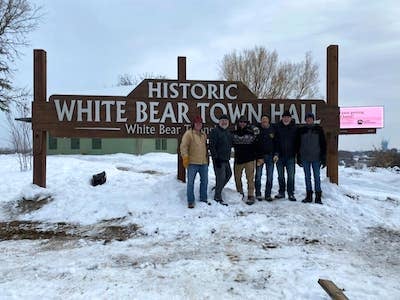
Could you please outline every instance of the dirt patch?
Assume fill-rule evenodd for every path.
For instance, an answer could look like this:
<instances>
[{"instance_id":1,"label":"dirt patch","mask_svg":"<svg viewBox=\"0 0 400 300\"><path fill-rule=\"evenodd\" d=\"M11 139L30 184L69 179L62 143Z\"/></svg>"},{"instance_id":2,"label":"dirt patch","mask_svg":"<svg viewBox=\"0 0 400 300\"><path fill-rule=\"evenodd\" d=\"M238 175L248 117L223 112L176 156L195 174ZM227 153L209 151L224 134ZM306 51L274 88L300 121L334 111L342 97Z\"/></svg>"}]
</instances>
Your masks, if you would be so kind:
<instances>
[{"instance_id":1,"label":"dirt patch","mask_svg":"<svg viewBox=\"0 0 400 300\"><path fill-rule=\"evenodd\" d=\"M227 253L226 255L232 263L234 263L240 261L240 257L238 255L230 253Z\"/></svg>"},{"instance_id":2,"label":"dirt patch","mask_svg":"<svg viewBox=\"0 0 400 300\"><path fill-rule=\"evenodd\" d=\"M346 193L345 196L347 196L347 197L352 199L355 200L359 200L360 196L355 194Z\"/></svg>"},{"instance_id":3,"label":"dirt patch","mask_svg":"<svg viewBox=\"0 0 400 300\"><path fill-rule=\"evenodd\" d=\"M288 239L290 241L288 242L293 242L297 244L303 244L307 245L312 244L320 244L320 241L317 239L310 239L303 237L292 237Z\"/></svg>"},{"instance_id":4,"label":"dirt patch","mask_svg":"<svg viewBox=\"0 0 400 300\"><path fill-rule=\"evenodd\" d=\"M378 226L379 227L369 227L369 232L368 234L371 240L376 244L383 243L396 244L400 244L400 231L382 227Z\"/></svg>"},{"instance_id":5,"label":"dirt patch","mask_svg":"<svg viewBox=\"0 0 400 300\"><path fill-rule=\"evenodd\" d=\"M31 198L27 198L23 197L20 199L8 202L3 204L0 208L8 215L10 220L16 219L19 215L33 212L42 208L46 205L50 203L55 199L50 195L38 195Z\"/></svg>"},{"instance_id":6,"label":"dirt patch","mask_svg":"<svg viewBox=\"0 0 400 300\"><path fill-rule=\"evenodd\" d=\"M369 235L375 243L383 243L400 244L400 231L382 227L378 226L379 227L369 227Z\"/></svg>"},{"instance_id":7,"label":"dirt patch","mask_svg":"<svg viewBox=\"0 0 400 300\"><path fill-rule=\"evenodd\" d=\"M256 211L238 211L237 213L236 211L236 216L240 217L247 216L251 214L259 213Z\"/></svg>"},{"instance_id":8,"label":"dirt patch","mask_svg":"<svg viewBox=\"0 0 400 300\"><path fill-rule=\"evenodd\" d=\"M396 198L388 196L387 196L385 200L391 203L392 203L397 206L398 205L400 204L400 200Z\"/></svg>"},{"instance_id":9,"label":"dirt patch","mask_svg":"<svg viewBox=\"0 0 400 300\"><path fill-rule=\"evenodd\" d=\"M62 222L54 223L46 223L31 221L20 221L0 222L0 240L20 240L24 239L35 240L46 239L69 240L77 239L98 240L104 240L106 243L114 240L123 241L138 235L144 235L139 229L141 228L136 224L121 225L115 224L110 224L112 220L106 220L93 225L88 225L70 224Z\"/></svg>"},{"instance_id":10,"label":"dirt patch","mask_svg":"<svg viewBox=\"0 0 400 300\"><path fill-rule=\"evenodd\" d=\"M113 225L105 227L99 232L94 236L89 236L92 238L108 241L109 242L113 240L122 241L126 240L132 237L138 233L139 226L135 224L130 224L125 226L117 225Z\"/></svg>"},{"instance_id":11,"label":"dirt patch","mask_svg":"<svg viewBox=\"0 0 400 300\"><path fill-rule=\"evenodd\" d=\"M117 166L116 168L121 171L131 171L131 172L147 174L154 175L163 175L164 173L154 170L138 170L130 167L122 166Z\"/></svg>"},{"instance_id":12,"label":"dirt patch","mask_svg":"<svg viewBox=\"0 0 400 300\"><path fill-rule=\"evenodd\" d=\"M38 196L32 199L27 199L23 197L21 200L18 200L15 208L19 214L23 214L32 212L33 211L41 209L44 206L49 203L53 201L53 200L52 196L48 195L46 196Z\"/></svg>"},{"instance_id":13,"label":"dirt patch","mask_svg":"<svg viewBox=\"0 0 400 300\"><path fill-rule=\"evenodd\" d=\"M400 247L400 231L388 228L379 226L375 227L369 227L366 235L362 239L362 245L357 249L361 256L365 258L367 264L375 266L378 268L394 268L398 274L400 270L400 257L398 254L398 250Z\"/></svg>"},{"instance_id":14,"label":"dirt patch","mask_svg":"<svg viewBox=\"0 0 400 300\"><path fill-rule=\"evenodd\" d=\"M262 249L266 250L270 249L274 249L279 247L279 245L275 243L270 242L266 242L261 245L262 247Z\"/></svg>"},{"instance_id":15,"label":"dirt patch","mask_svg":"<svg viewBox=\"0 0 400 300\"><path fill-rule=\"evenodd\" d=\"M0 240L10 240L31 239L35 240L39 239L62 238L71 238L75 235L71 232L66 232L71 228L66 228L66 223L54 223L49 226L38 222L24 221L12 221L10 222L0 222Z\"/></svg>"}]
</instances>

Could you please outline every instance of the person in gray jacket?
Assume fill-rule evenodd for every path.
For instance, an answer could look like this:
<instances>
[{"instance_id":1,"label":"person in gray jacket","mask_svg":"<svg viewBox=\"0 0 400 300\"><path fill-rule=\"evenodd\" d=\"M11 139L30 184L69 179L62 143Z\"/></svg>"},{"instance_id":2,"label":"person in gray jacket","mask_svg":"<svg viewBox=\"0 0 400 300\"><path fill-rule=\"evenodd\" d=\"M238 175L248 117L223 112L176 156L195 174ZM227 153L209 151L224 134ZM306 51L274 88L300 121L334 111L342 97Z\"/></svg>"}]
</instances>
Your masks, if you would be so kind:
<instances>
[{"instance_id":1,"label":"person in gray jacket","mask_svg":"<svg viewBox=\"0 0 400 300\"><path fill-rule=\"evenodd\" d=\"M298 131L297 143L298 147L297 152L297 162L299 166L303 168L305 176L306 196L302 202L307 203L312 202L313 192L311 182L311 168L313 171L315 194L315 203L322 204L321 197L322 194L320 180L320 168L324 168L326 165L326 153L327 147L324 132L321 126L314 124L314 114L310 113L306 113L306 125L300 128Z\"/></svg>"},{"instance_id":2,"label":"person in gray jacket","mask_svg":"<svg viewBox=\"0 0 400 300\"><path fill-rule=\"evenodd\" d=\"M227 115L222 115L219 119L219 123L215 128L211 130L209 137L209 147L213 163L216 180L214 200L219 203L226 206L228 204L223 201L221 193L223 189L230 179L232 175L232 172L229 161L231 156L232 140L232 135L228 129L229 125L229 120Z\"/></svg>"}]
</instances>

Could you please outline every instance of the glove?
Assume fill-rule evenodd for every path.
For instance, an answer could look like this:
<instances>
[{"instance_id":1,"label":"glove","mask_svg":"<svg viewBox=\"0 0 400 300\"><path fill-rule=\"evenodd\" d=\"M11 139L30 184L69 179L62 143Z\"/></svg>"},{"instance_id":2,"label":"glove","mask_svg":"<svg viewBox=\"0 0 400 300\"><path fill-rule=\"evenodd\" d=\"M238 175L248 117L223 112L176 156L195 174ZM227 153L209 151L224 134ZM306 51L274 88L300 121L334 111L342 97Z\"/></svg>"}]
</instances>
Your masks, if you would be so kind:
<instances>
[{"instance_id":1,"label":"glove","mask_svg":"<svg viewBox=\"0 0 400 300\"><path fill-rule=\"evenodd\" d=\"M301 160L297 160L297 163L299 167L303 167L303 165Z\"/></svg>"},{"instance_id":2,"label":"glove","mask_svg":"<svg viewBox=\"0 0 400 300\"><path fill-rule=\"evenodd\" d=\"M276 155L274 155L273 158L273 162L276 163L279 159L280 158Z\"/></svg>"},{"instance_id":3,"label":"glove","mask_svg":"<svg viewBox=\"0 0 400 300\"><path fill-rule=\"evenodd\" d=\"M321 161L321 169L324 169L326 166L326 161Z\"/></svg>"},{"instance_id":4,"label":"glove","mask_svg":"<svg viewBox=\"0 0 400 300\"><path fill-rule=\"evenodd\" d=\"M257 159L256 162L257 167L258 167L264 164L264 159Z\"/></svg>"},{"instance_id":5,"label":"glove","mask_svg":"<svg viewBox=\"0 0 400 300\"><path fill-rule=\"evenodd\" d=\"M217 168L221 168L222 167L221 160L217 158L214 160L214 166Z\"/></svg>"},{"instance_id":6,"label":"glove","mask_svg":"<svg viewBox=\"0 0 400 300\"><path fill-rule=\"evenodd\" d=\"M258 135L260 132L259 128L255 126L252 128L253 132L254 135Z\"/></svg>"},{"instance_id":7,"label":"glove","mask_svg":"<svg viewBox=\"0 0 400 300\"><path fill-rule=\"evenodd\" d=\"M186 168L188 167L189 163L189 156L183 156L182 161L183 159L183 167Z\"/></svg>"}]
</instances>

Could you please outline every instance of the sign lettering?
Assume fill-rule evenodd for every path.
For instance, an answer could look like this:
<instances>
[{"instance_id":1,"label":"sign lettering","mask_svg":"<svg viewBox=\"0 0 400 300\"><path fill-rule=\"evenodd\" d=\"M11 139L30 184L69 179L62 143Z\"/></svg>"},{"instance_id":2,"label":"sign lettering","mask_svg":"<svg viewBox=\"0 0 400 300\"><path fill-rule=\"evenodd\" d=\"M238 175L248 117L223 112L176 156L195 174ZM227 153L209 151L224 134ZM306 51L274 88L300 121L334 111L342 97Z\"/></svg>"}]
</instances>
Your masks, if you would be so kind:
<instances>
[{"instance_id":1,"label":"sign lettering","mask_svg":"<svg viewBox=\"0 0 400 300\"><path fill-rule=\"evenodd\" d=\"M195 115L200 115L205 124L204 130L207 134L217 123L220 115L227 114L231 123L235 123L242 114L254 123L260 121L263 114L270 115L272 124L279 121L285 109L289 109L296 123L305 123L305 116L307 112L312 112L316 117L316 122L328 127L330 120L334 121L334 116L327 110L324 100L281 100L257 99L241 82L213 82L195 81L181 82L170 80L145 80L126 97L70 95L52 95L48 102L35 104L35 109L47 113L35 113L41 117L34 121L35 128L48 131L54 136L101 137L178 137L190 126L191 120Z\"/></svg>"}]
</instances>

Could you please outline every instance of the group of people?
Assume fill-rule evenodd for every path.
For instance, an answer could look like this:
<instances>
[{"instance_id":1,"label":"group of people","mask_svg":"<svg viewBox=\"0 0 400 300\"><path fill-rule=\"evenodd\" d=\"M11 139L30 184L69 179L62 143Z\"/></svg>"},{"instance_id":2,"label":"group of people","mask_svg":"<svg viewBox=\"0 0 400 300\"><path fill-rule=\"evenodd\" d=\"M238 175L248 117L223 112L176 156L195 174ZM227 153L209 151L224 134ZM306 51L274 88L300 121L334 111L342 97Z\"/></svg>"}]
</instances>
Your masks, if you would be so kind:
<instances>
[{"instance_id":1,"label":"group of people","mask_svg":"<svg viewBox=\"0 0 400 300\"><path fill-rule=\"evenodd\" d=\"M234 175L237 192L241 194L244 201L249 205L254 204L255 199L260 200L272 201L271 191L273 183L274 164L277 168L279 187L278 194L273 197L279 199L285 198L285 192L290 201L296 201L295 192L295 163L304 169L306 196L301 202L308 203L313 201L313 195L315 190L315 203L322 204L321 198L320 169L326 167L326 142L324 132L321 126L315 124L315 117L313 113L307 113L305 118L306 124L300 127L296 125L289 111L285 111L278 125L271 124L269 116L263 114L260 124L252 125L245 116L241 116L237 121L234 132L229 130L229 119L227 115L220 116L217 126L212 129L208 138L209 142L207 147L207 135L202 131L203 123L200 115L194 118L191 129L187 130L183 136L180 149L184 166L187 170L187 200L189 208L195 208L194 182L198 172L200 176L200 201L211 205L207 198L209 153L211 154L215 175L214 200L223 205L228 205L222 197L222 191L232 176L232 172L230 164L231 154L231 149L234 148ZM266 172L266 180L264 194L261 189L261 181L264 165ZM244 193L242 178L243 170L244 170L247 183L247 198ZM311 169L314 177L314 192L311 181Z\"/></svg>"}]
</instances>

